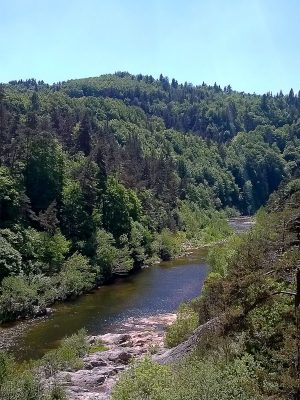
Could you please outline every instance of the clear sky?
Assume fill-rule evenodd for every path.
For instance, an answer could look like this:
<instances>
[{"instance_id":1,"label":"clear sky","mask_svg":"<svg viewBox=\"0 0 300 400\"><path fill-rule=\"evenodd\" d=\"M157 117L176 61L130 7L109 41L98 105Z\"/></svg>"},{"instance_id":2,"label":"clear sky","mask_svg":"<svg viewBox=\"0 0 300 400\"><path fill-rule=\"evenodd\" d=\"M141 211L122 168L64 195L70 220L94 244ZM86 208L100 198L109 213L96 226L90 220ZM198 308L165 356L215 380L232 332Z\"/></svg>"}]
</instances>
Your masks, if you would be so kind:
<instances>
[{"instance_id":1,"label":"clear sky","mask_svg":"<svg viewBox=\"0 0 300 400\"><path fill-rule=\"evenodd\" d=\"M287 93L292 86L297 93L300 88L300 31L299 26L300 0L90 0L0 0L0 82L33 77L50 83L74 78L94 76L119 71L148 74L158 77L160 73L175 78L180 82L191 82L195 84L218 82L222 87L229 84L236 90L260 93L268 91Z\"/></svg>"}]
</instances>

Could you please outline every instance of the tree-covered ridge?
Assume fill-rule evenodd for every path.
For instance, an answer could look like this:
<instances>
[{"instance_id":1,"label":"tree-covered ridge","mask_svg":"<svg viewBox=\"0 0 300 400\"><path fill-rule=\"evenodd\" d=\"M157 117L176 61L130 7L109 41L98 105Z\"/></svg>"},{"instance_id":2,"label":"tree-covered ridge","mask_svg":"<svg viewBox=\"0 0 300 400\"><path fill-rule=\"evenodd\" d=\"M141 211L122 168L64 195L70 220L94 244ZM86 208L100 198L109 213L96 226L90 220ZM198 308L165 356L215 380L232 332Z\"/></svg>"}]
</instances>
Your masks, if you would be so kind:
<instances>
[{"instance_id":1,"label":"tree-covered ridge","mask_svg":"<svg viewBox=\"0 0 300 400\"><path fill-rule=\"evenodd\" d=\"M285 177L293 173L299 165L299 99L292 92L287 96L270 94L261 96L235 92L230 87L181 85L162 76L157 80L149 76L132 76L125 72L93 78L81 79L50 85L32 80L11 82L0 87L0 238L1 320L32 313L34 308L47 305L56 300L79 294L99 283L109 280L116 273L124 273L152 261L155 257L170 258L180 251L181 242L193 239L204 242L221 239L228 231L223 221L225 215L238 212L251 214L262 205Z\"/></svg>"}]
</instances>

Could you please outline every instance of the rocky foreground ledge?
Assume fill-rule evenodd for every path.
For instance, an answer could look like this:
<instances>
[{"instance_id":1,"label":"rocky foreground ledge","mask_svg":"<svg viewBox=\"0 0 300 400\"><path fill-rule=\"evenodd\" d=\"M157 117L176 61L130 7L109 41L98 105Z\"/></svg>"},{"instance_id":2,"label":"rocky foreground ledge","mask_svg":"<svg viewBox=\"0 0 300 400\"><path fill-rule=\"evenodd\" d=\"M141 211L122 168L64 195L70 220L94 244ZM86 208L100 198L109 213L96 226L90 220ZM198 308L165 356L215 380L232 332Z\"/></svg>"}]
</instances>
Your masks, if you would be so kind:
<instances>
[{"instance_id":1,"label":"rocky foreground ledge","mask_svg":"<svg viewBox=\"0 0 300 400\"><path fill-rule=\"evenodd\" d=\"M91 345L101 342L107 347L107 350L96 352L87 356L83 359L84 365L83 369L75 371L61 371L56 376L56 380L64 386L69 400L107 400L120 372L125 370L133 359L137 359L146 354L152 354L155 352L162 351L164 347L164 337L166 327L172 323L176 318L176 314L161 314L149 317L131 318L121 325L119 331L122 333L108 333L104 335L92 336L88 338Z\"/></svg>"}]
</instances>

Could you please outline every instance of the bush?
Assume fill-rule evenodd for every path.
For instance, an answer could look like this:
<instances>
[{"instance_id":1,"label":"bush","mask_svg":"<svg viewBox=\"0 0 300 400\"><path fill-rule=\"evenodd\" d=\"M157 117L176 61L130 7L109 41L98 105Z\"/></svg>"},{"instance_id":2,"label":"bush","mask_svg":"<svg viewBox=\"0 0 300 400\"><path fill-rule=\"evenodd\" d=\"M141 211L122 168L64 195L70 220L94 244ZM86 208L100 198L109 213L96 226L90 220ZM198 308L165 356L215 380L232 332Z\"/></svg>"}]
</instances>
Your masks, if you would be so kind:
<instances>
[{"instance_id":1,"label":"bush","mask_svg":"<svg viewBox=\"0 0 300 400\"><path fill-rule=\"evenodd\" d=\"M0 389L1 400L33 400L46 399L42 384L36 371L25 370L27 371L17 373L16 375L8 376L6 381L2 385Z\"/></svg>"},{"instance_id":2,"label":"bush","mask_svg":"<svg viewBox=\"0 0 300 400\"><path fill-rule=\"evenodd\" d=\"M229 266L232 262L233 259L237 252L239 244L241 243L241 238L237 235L232 235L222 246L218 245L211 247L208 253L207 261L211 268L213 272L219 273L223 277L227 276Z\"/></svg>"},{"instance_id":3,"label":"bush","mask_svg":"<svg viewBox=\"0 0 300 400\"><path fill-rule=\"evenodd\" d=\"M115 241L111 233L109 233L104 230L98 230L96 239L97 243L96 255L94 259L98 272L98 277L101 281L101 279L107 279L111 278L113 271L113 264L117 256L117 249L115 245Z\"/></svg>"},{"instance_id":4,"label":"bush","mask_svg":"<svg viewBox=\"0 0 300 400\"><path fill-rule=\"evenodd\" d=\"M210 221L206 227L202 230L200 234L200 238L203 243L209 243L219 241L225 239L227 239L232 233L233 235L233 230L229 225L226 219L220 215L219 216L216 212L212 217Z\"/></svg>"},{"instance_id":5,"label":"bush","mask_svg":"<svg viewBox=\"0 0 300 400\"><path fill-rule=\"evenodd\" d=\"M22 191L20 187L20 183L13 176L11 172L8 168L0 166L0 226L4 226L13 220L16 220L19 215L20 209L21 200L22 194L21 196Z\"/></svg>"},{"instance_id":6,"label":"bush","mask_svg":"<svg viewBox=\"0 0 300 400\"><path fill-rule=\"evenodd\" d=\"M183 233L176 233L172 232L168 229L163 229L161 233L159 234L157 239L158 241L158 246L159 256L160 256L162 260L169 260L175 257L181 253L184 241L185 238Z\"/></svg>"},{"instance_id":7,"label":"bush","mask_svg":"<svg viewBox=\"0 0 300 400\"><path fill-rule=\"evenodd\" d=\"M6 321L13 320L21 316L25 316L33 314L33 306L37 304L38 296L37 292L36 287L29 282L28 278L21 276L11 276L3 279L1 288L0 303L0 321L2 322Z\"/></svg>"},{"instance_id":8,"label":"bush","mask_svg":"<svg viewBox=\"0 0 300 400\"><path fill-rule=\"evenodd\" d=\"M59 288L58 287L60 299L65 299L69 297L74 297L78 296L84 292L90 290L95 284L96 279L96 275L91 266L87 257L84 256L77 252L75 252L72 256L67 259L63 265L61 271L57 277Z\"/></svg>"},{"instance_id":9,"label":"bush","mask_svg":"<svg viewBox=\"0 0 300 400\"><path fill-rule=\"evenodd\" d=\"M22 260L21 254L0 234L0 283L3 278L8 276L12 274L18 274L21 272Z\"/></svg>"},{"instance_id":10,"label":"bush","mask_svg":"<svg viewBox=\"0 0 300 400\"><path fill-rule=\"evenodd\" d=\"M175 347L180 343L186 340L188 337L198 325L198 314L192 309L191 305L186 303L181 305L177 313L177 318L174 323L167 328L165 342L168 347Z\"/></svg>"},{"instance_id":11,"label":"bush","mask_svg":"<svg viewBox=\"0 0 300 400\"><path fill-rule=\"evenodd\" d=\"M60 347L45 354L41 360L40 364L44 369L47 376L50 376L57 371L60 370L69 368L74 369L80 369L83 365L82 357L88 352L89 348L86 335L86 331L82 328L78 333L65 338L61 343Z\"/></svg>"},{"instance_id":12,"label":"bush","mask_svg":"<svg viewBox=\"0 0 300 400\"><path fill-rule=\"evenodd\" d=\"M122 374L120 379L114 389L111 398L111 400L161 400L166 398L165 395L166 386L171 387L171 372L169 368L155 363L149 358L144 358L144 359Z\"/></svg>"},{"instance_id":13,"label":"bush","mask_svg":"<svg viewBox=\"0 0 300 400\"><path fill-rule=\"evenodd\" d=\"M70 248L70 243L59 231L52 235L45 232L37 233L40 237L41 244L38 255L45 265L44 269L47 274L52 274L55 272L59 271L62 264Z\"/></svg>"},{"instance_id":14,"label":"bush","mask_svg":"<svg viewBox=\"0 0 300 400\"><path fill-rule=\"evenodd\" d=\"M89 347L87 341L85 330L81 329L78 333L64 339L60 347L48 353L40 360L22 364L16 363L13 357L6 353L0 351L0 400L66 400L65 392L61 386L56 383L55 374L58 370L70 368L74 369L82 367L82 358L88 351ZM51 377L51 386L45 385L45 378Z\"/></svg>"},{"instance_id":15,"label":"bush","mask_svg":"<svg viewBox=\"0 0 300 400\"><path fill-rule=\"evenodd\" d=\"M40 369L32 363L28 364L17 364L13 358L13 357L5 353L0 352L0 396L1 400L65 400L66 398L63 389L55 383L50 389L45 388L43 384L43 376Z\"/></svg>"},{"instance_id":16,"label":"bush","mask_svg":"<svg viewBox=\"0 0 300 400\"><path fill-rule=\"evenodd\" d=\"M96 341L96 342L91 345L90 344L89 351L88 349L89 354L97 353L98 352L102 352L108 350L108 348L103 341L99 340Z\"/></svg>"},{"instance_id":17,"label":"bush","mask_svg":"<svg viewBox=\"0 0 300 400\"><path fill-rule=\"evenodd\" d=\"M194 356L188 359L172 369L167 366L162 366L146 358L133 367L122 375L115 387L112 394L112 400L215 400L259 400L263 398L258 393L258 387L255 376L255 372L258 367L250 356L238 358L227 364L222 358L216 359L212 358L200 359Z\"/></svg>"},{"instance_id":18,"label":"bush","mask_svg":"<svg viewBox=\"0 0 300 400\"><path fill-rule=\"evenodd\" d=\"M8 376L12 375L15 369L15 364L14 360L12 356L6 353L2 352L0 352L0 388L3 383L4 383Z\"/></svg>"},{"instance_id":19,"label":"bush","mask_svg":"<svg viewBox=\"0 0 300 400\"><path fill-rule=\"evenodd\" d=\"M51 388L49 390L45 388L42 381L43 379L41 372L34 363L17 364L12 356L2 352L0 352L0 396L1 400L66 400L63 389L56 384Z\"/></svg>"},{"instance_id":20,"label":"bush","mask_svg":"<svg viewBox=\"0 0 300 400\"><path fill-rule=\"evenodd\" d=\"M96 255L94 259L96 265L98 270L98 276L100 280L107 280L111 278L114 273L119 274L125 274L129 272L133 267L133 260L130 253L127 235L121 235L119 239L119 247L117 247L116 243L111 233L109 233L104 230L98 230L97 235L97 244Z\"/></svg>"}]
</instances>

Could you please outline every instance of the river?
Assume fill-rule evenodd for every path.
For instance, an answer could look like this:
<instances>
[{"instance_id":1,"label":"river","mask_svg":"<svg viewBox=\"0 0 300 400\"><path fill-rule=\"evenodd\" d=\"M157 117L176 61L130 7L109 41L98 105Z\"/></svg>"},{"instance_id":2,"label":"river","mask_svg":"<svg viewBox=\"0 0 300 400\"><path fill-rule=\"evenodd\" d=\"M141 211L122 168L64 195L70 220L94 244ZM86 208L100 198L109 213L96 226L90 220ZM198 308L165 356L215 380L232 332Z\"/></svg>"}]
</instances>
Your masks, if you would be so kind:
<instances>
[{"instance_id":1,"label":"river","mask_svg":"<svg viewBox=\"0 0 300 400\"><path fill-rule=\"evenodd\" d=\"M56 347L64 336L73 334L83 327L90 335L97 335L107 332L117 332L122 323L131 317L148 316L163 313L174 312L182 302L189 300L199 295L209 268L205 261L205 257L207 253L207 247L193 251L189 256L166 262L162 262L152 267L146 268L128 277L120 278L111 285L104 286L73 301L55 305L53 314L48 317L33 321L17 323L0 328L0 341L6 342L8 350L14 354L16 358L20 360L40 357L47 351ZM239 231L246 230L249 226L249 219L235 219L231 224Z\"/></svg>"}]
</instances>

